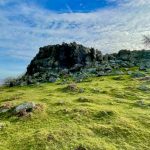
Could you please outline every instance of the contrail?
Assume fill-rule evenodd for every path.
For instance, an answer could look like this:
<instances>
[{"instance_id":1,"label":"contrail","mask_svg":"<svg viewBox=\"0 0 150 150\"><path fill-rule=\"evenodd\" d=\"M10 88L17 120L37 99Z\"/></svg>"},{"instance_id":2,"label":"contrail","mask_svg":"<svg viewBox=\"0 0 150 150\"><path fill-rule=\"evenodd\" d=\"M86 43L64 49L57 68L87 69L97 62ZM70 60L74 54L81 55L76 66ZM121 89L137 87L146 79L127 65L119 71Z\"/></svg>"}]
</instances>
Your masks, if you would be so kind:
<instances>
[{"instance_id":1,"label":"contrail","mask_svg":"<svg viewBox=\"0 0 150 150\"><path fill-rule=\"evenodd\" d=\"M68 8L69 13L73 13L72 9L71 8L67 3L66 5L67 10Z\"/></svg>"}]
</instances>

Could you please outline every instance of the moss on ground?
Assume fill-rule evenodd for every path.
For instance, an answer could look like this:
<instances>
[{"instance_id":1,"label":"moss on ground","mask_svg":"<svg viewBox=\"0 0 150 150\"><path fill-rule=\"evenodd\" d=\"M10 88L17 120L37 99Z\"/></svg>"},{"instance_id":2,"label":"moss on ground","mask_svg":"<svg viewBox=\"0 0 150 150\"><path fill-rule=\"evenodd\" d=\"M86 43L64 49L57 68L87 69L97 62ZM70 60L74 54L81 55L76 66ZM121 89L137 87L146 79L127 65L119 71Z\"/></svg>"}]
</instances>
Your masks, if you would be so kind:
<instances>
[{"instance_id":1,"label":"moss on ground","mask_svg":"<svg viewBox=\"0 0 150 150\"><path fill-rule=\"evenodd\" d=\"M148 92L150 86L150 82L142 81L138 79L134 79L127 75L120 76L94 77L89 80L89 82L71 83L74 81L69 81L70 83L65 84L55 83L51 83L29 86L8 88L6 87L0 87L0 104L1 106L7 103L8 106L16 106L24 102L36 102L40 107L29 115L30 116L19 117L15 115L10 111L5 113L0 113L0 150L87 150L148 150L150 146L150 91ZM82 92L75 89L83 89ZM71 87L66 90L65 91L66 87ZM146 91L143 89L147 86Z\"/></svg>"}]
</instances>

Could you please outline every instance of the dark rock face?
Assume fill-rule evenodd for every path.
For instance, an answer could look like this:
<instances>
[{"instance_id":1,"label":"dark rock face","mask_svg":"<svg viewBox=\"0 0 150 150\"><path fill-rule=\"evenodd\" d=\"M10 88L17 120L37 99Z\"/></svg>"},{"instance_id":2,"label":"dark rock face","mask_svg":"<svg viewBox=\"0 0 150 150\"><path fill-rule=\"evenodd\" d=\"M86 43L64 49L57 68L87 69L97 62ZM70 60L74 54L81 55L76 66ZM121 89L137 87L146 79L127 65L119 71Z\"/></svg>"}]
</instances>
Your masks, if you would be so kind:
<instances>
[{"instance_id":1,"label":"dark rock face","mask_svg":"<svg viewBox=\"0 0 150 150\"><path fill-rule=\"evenodd\" d=\"M74 42L69 44L64 43L61 45L53 45L42 47L39 52L36 56L31 62L27 69L27 75L32 75L38 72L44 72L53 69L59 70L66 69L66 68L72 70L76 68L78 69L82 66L85 66L89 64L87 63L92 63L96 61L102 61L102 55L100 51L96 51L92 48L87 48L81 45L79 45Z\"/></svg>"}]
</instances>

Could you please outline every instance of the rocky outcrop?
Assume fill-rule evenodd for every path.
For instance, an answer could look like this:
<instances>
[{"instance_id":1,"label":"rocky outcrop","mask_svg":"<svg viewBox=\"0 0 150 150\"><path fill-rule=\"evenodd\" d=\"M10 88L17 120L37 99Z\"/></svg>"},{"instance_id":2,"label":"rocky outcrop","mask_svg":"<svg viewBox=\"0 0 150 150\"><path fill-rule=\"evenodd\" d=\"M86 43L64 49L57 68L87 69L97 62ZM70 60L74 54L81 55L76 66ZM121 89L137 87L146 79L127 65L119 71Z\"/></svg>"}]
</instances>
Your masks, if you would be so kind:
<instances>
[{"instance_id":1,"label":"rocky outcrop","mask_svg":"<svg viewBox=\"0 0 150 150\"><path fill-rule=\"evenodd\" d=\"M82 80L87 77L88 77L89 74L94 74L97 76L101 76L108 75L114 73L120 74L124 74L125 73L121 71L118 69L123 67L127 69L131 67L139 67L139 70L146 71L147 68L150 68L150 50L132 51L126 50L122 50L117 53L109 54L102 55L101 51L96 50L93 48L88 48L78 44L74 42L69 44L66 43L54 45L50 45L43 47L40 48L39 52L33 59L27 68L27 71L25 75L21 78L12 82L9 82L11 87L15 82L15 85L23 85L36 83L43 82L50 82L52 83L56 81L62 76L72 76L78 81Z\"/></svg>"},{"instance_id":2,"label":"rocky outcrop","mask_svg":"<svg viewBox=\"0 0 150 150\"><path fill-rule=\"evenodd\" d=\"M108 60L110 63L110 64L119 65L121 67L132 67L137 66L141 68L141 70L145 70L145 68L150 68L150 50L146 50L134 51L124 50L119 51L117 54L108 55Z\"/></svg>"},{"instance_id":3,"label":"rocky outcrop","mask_svg":"<svg viewBox=\"0 0 150 150\"><path fill-rule=\"evenodd\" d=\"M51 69L55 70L60 71L64 69L68 69L71 71L81 70L80 69L80 68L86 66L90 64L90 65L96 61L102 61L102 56L101 52L92 48L87 48L81 45L79 45L74 42L69 44L64 43L61 45L51 45L40 48L40 50L38 54L36 56L31 62L27 69L27 71L26 75L32 75L36 73L43 72L47 72L53 70Z\"/></svg>"}]
</instances>

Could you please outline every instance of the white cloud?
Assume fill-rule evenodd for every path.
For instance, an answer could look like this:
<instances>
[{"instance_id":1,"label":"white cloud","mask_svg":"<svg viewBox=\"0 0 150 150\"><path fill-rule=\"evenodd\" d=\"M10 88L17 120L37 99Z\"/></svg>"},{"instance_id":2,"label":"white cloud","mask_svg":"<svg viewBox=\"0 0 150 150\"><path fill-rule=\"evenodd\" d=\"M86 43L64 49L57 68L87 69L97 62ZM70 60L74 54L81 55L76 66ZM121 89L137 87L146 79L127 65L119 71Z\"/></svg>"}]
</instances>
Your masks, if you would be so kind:
<instances>
[{"instance_id":1,"label":"white cloud","mask_svg":"<svg viewBox=\"0 0 150 150\"><path fill-rule=\"evenodd\" d=\"M121 49L142 49L143 47L141 40L142 39L142 35L150 33L150 11L149 0L123 0L123 2L120 0L112 0L117 2L119 6L113 9L109 8L88 13L73 13L71 10L71 13L65 13L59 14L39 7L34 5L29 5L25 3L20 3L14 0L0 0L0 4L13 1L17 2L17 4L7 9L0 9L0 27L1 31L0 38L0 51L4 51L0 55L5 54L9 55L13 57L18 57L24 59L31 59L37 52L39 47L44 45L65 42L77 41L79 43L97 48L103 51L104 53L109 52L115 52Z\"/></svg>"}]
</instances>

